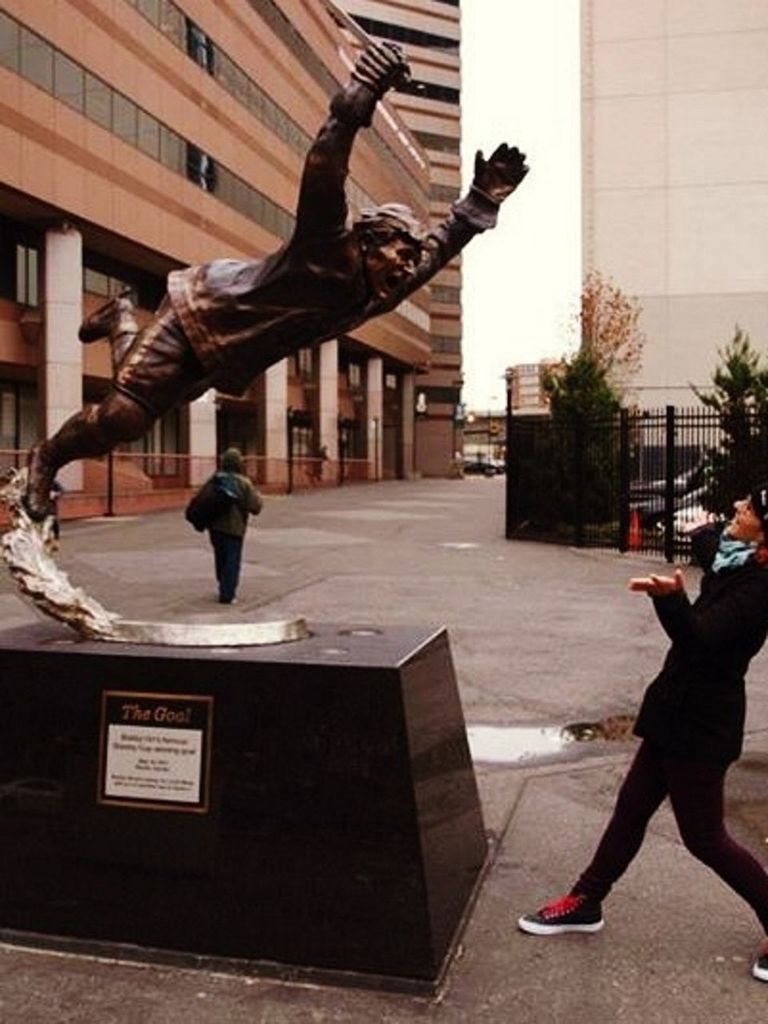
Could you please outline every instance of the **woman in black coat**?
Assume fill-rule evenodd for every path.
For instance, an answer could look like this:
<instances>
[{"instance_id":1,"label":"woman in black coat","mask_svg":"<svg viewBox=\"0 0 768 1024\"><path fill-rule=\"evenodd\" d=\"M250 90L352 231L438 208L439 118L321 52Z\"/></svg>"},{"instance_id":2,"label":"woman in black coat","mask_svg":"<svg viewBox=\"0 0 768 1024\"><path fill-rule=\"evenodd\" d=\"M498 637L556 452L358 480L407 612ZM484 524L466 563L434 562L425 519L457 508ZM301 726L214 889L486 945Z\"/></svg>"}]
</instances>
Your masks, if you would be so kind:
<instances>
[{"instance_id":1,"label":"woman in black coat","mask_svg":"<svg viewBox=\"0 0 768 1024\"><path fill-rule=\"evenodd\" d=\"M630 589L650 595L660 622L672 643L661 671L645 693L634 731L643 740L618 796L616 807L592 860L569 894L518 920L519 927L529 934L546 935L574 931L597 931L603 927L601 903L639 850L650 818L668 795L684 844L692 854L710 867L754 909L767 939L751 971L757 979L768 982L768 876L764 867L729 835L723 823L724 783L727 768L741 754L745 714L745 675L750 659L762 648L768 629L768 484L754 489L749 497L735 503L733 517L721 534L709 523L691 532L693 550L704 570L699 597L692 604L686 595L682 570L671 576L652 575L630 580Z\"/></svg>"}]
</instances>

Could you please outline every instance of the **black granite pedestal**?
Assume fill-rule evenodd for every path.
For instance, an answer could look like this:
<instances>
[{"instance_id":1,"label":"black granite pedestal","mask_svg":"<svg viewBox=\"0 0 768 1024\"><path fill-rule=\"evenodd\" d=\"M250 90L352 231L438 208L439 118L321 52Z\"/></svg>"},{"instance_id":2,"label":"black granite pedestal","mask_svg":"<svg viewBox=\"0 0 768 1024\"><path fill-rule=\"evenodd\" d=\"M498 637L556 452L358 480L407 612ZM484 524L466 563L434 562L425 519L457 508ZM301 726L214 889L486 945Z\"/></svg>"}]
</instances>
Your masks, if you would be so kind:
<instances>
[{"instance_id":1,"label":"black granite pedestal","mask_svg":"<svg viewBox=\"0 0 768 1024\"><path fill-rule=\"evenodd\" d=\"M221 959L253 968L340 974L367 983L430 989L439 984L484 867L486 841L446 632L399 628L380 631L315 625L308 640L270 647L213 649L165 648L78 641L54 624L0 632L0 937L5 938L156 958Z\"/></svg>"}]
</instances>

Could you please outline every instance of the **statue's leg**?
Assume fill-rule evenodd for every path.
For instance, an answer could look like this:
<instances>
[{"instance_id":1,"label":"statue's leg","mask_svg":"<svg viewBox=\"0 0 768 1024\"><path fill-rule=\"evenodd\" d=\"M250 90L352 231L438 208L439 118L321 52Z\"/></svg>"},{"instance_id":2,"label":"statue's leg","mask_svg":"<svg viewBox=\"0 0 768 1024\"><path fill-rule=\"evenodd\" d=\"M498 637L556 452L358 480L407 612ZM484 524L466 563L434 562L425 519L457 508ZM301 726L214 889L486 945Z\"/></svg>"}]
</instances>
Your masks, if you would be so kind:
<instances>
[{"instance_id":1,"label":"statue's leg","mask_svg":"<svg viewBox=\"0 0 768 1024\"><path fill-rule=\"evenodd\" d=\"M133 324L135 333L138 329L134 313L135 309L131 289L125 289L101 306L83 320L78 331L78 336L81 342L87 344L108 336L112 336L117 331L128 331Z\"/></svg>"},{"instance_id":2,"label":"statue's leg","mask_svg":"<svg viewBox=\"0 0 768 1024\"><path fill-rule=\"evenodd\" d=\"M25 504L32 518L41 520L51 512L50 492L57 473L63 466L76 459L98 457L111 451L117 444L135 440L143 436L151 426L156 417L147 407L121 391L111 391L101 403L88 405L68 419L53 437L34 446L28 455L28 480Z\"/></svg>"},{"instance_id":3,"label":"statue's leg","mask_svg":"<svg viewBox=\"0 0 768 1024\"><path fill-rule=\"evenodd\" d=\"M50 487L59 469L77 459L93 459L112 451L119 444L141 438L155 421L182 402L203 391L207 385L205 372L182 330L170 305L167 301L159 309L155 321L135 337L115 379L113 390L102 400L72 417L48 440L35 445L30 453L26 505L33 518L43 520L50 510Z\"/></svg>"},{"instance_id":4,"label":"statue's leg","mask_svg":"<svg viewBox=\"0 0 768 1024\"><path fill-rule=\"evenodd\" d=\"M78 335L81 342L87 344L108 336L110 343L113 373L115 375L138 334L139 328L135 315L135 307L131 297L132 293L130 289L126 289L84 319L79 329Z\"/></svg>"},{"instance_id":5,"label":"statue's leg","mask_svg":"<svg viewBox=\"0 0 768 1024\"><path fill-rule=\"evenodd\" d=\"M116 377L139 332L137 321L132 318L132 323L128 326L125 319L121 321L120 328L110 335L110 344L113 374Z\"/></svg>"},{"instance_id":6,"label":"statue's leg","mask_svg":"<svg viewBox=\"0 0 768 1024\"><path fill-rule=\"evenodd\" d=\"M48 512L50 487L59 469L71 461L105 455L119 444L141 438L155 420L170 410L206 388L206 373L194 353L169 303L164 303L153 322L136 337L116 376L113 389L102 402L88 406L68 420L52 438L37 445L29 453L26 505L33 518L42 519Z\"/></svg>"}]
</instances>

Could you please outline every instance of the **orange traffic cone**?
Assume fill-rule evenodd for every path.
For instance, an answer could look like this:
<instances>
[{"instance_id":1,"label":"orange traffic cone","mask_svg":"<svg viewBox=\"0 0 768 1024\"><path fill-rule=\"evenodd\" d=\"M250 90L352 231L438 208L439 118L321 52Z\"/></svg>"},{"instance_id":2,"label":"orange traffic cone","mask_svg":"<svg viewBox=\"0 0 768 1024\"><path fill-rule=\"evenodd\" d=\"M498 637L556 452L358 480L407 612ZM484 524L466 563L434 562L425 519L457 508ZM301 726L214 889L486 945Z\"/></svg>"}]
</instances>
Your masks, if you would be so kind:
<instances>
[{"instance_id":1,"label":"orange traffic cone","mask_svg":"<svg viewBox=\"0 0 768 1024\"><path fill-rule=\"evenodd\" d=\"M627 544L628 550L636 551L642 547L642 536L639 513L637 509L630 510L629 526L627 540Z\"/></svg>"}]
</instances>

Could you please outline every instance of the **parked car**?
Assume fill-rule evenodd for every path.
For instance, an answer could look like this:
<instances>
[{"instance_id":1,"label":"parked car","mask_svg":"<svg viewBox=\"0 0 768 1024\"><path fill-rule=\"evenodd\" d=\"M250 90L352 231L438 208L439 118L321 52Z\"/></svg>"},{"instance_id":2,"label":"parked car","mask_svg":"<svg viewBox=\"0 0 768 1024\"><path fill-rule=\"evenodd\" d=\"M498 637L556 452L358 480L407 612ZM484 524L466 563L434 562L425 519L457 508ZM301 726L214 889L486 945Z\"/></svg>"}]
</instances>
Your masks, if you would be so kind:
<instances>
[{"instance_id":1,"label":"parked car","mask_svg":"<svg viewBox=\"0 0 768 1024\"><path fill-rule=\"evenodd\" d=\"M654 528L664 521L666 497L666 481L663 477L651 480L634 482L630 488L630 509L639 512L641 526L645 528ZM673 482L673 514L682 513L694 508L699 508L706 500L708 467L706 461L701 461L693 467L677 475Z\"/></svg>"},{"instance_id":2,"label":"parked car","mask_svg":"<svg viewBox=\"0 0 768 1024\"><path fill-rule=\"evenodd\" d=\"M676 511L673 516L673 531L676 536L686 536L692 524L699 523L706 519L709 513L701 504L695 502ZM659 528L663 529L663 525Z\"/></svg>"},{"instance_id":3,"label":"parked car","mask_svg":"<svg viewBox=\"0 0 768 1024\"><path fill-rule=\"evenodd\" d=\"M465 475L482 475L488 477L492 477L504 472L504 464L499 460L490 460L486 458L470 456L464 458L463 470Z\"/></svg>"}]
</instances>

